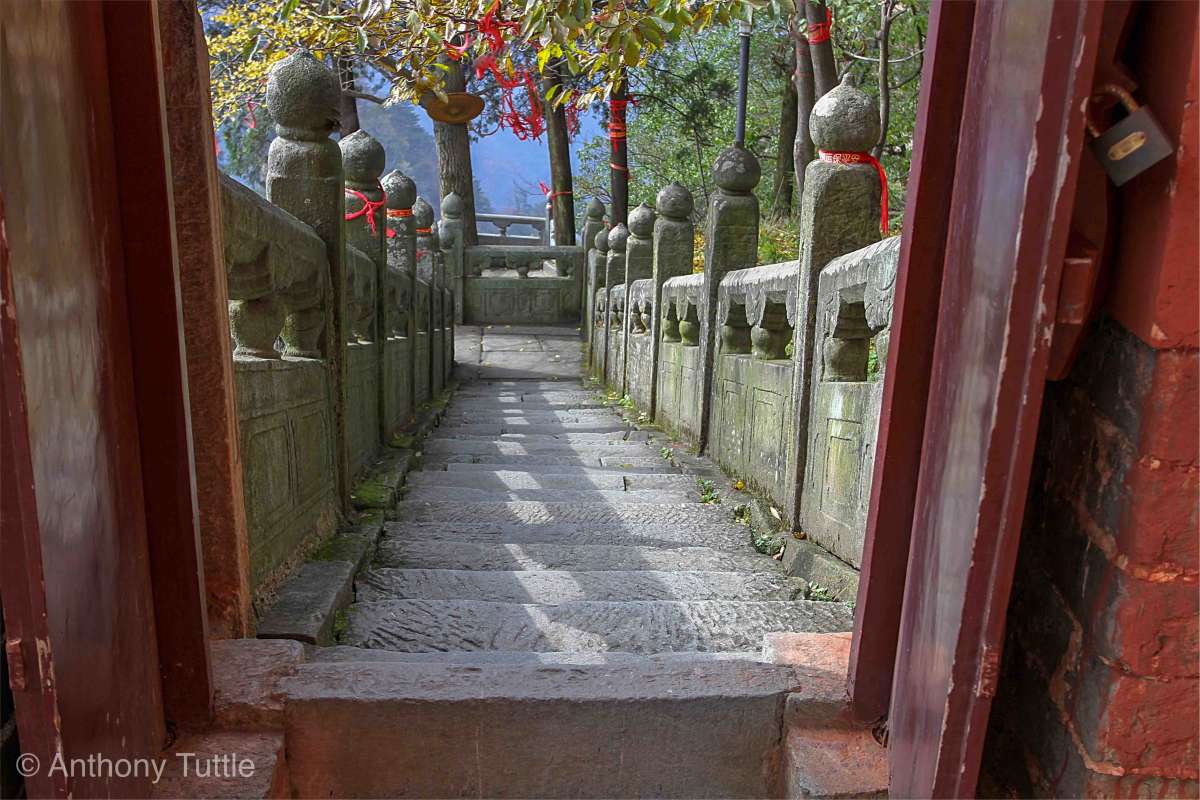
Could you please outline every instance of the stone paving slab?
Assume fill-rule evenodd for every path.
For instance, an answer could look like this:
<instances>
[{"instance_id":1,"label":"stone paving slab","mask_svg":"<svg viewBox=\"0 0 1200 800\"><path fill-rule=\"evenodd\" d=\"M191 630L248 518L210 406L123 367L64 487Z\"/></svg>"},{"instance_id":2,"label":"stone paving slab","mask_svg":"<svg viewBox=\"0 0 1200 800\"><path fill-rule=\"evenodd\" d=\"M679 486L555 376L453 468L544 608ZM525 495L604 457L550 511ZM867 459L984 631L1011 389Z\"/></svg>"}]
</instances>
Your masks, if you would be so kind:
<instances>
[{"instance_id":1,"label":"stone paving slab","mask_svg":"<svg viewBox=\"0 0 1200 800\"><path fill-rule=\"evenodd\" d=\"M741 553L701 546L585 545L546 543L484 543L457 541L407 541L385 538L378 547L375 565L413 569L486 570L516 571L521 570L604 571L659 570L734 571L782 573L778 563L749 549Z\"/></svg>"},{"instance_id":2,"label":"stone paving slab","mask_svg":"<svg viewBox=\"0 0 1200 800\"><path fill-rule=\"evenodd\" d=\"M648 432L631 430L608 432L557 432L537 433L521 432L484 434L473 430L464 433L459 429L443 429L434 439L475 439L487 441L547 443L552 442L579 444L598 444L630 442L650 443ZM497 430L503 430L503 426L480 426L491 427Z\"/></svg>"},{"instance_id":3,"label":"stone paving slab","mask_svg":"<svg viewBox=\"0 0 1200 800\"><path fill-rule=\"evenodd\" d=\"M671 572L647 570L635 571L476 571L380 568L366 572L357 579L357 602L370 602L395 599L448 600L478 600L494 602L553 604L577 601L674 600L791 600L803 596L803 581L772 573L681 571Z\"/></svg>"},{"instance_id":4,"label":"stone paving slab","mask_svg":"<svg viewBox=\"0 0 1200 800\"><path fill-rule=\"evenodd\" d=\"M483 473L505 471L519 471L531 474L575 474L582 475L596 473L642 475L679 475L681 470L661 460L645 459L643 464L624 463L606 467L601 464L581 464L572 459L565 463L556 463L535 457L513 457L496 459L480 457L480 462L456 460L450 458L427 461L424 465L426 470L435 471Z\"/></svg>"},{"instance_id":5,"label":"stone paving slab","mask_svg":"<svg viewBox=\"0 0 1200 800\"><path fill-rule=\"evenodd\" d=\"M584 505L572 503L552 503L528 501L515 501L499 503L435 502L407 502L397 503L397 519L403 521L433 521L471 523L484 519L515 524L569 523L635 525L646 524L701 525L733 522L732 511L718 505L696 504L672 504L654 505L636 504Z\"/></svg>"},{"instance_id":6,"label":"stone paving slab","mask_svg":"<svg viewBox=\"0 0 1200 800\"><path fill-rule=\"evenodd\" d=\"M576 474L542 474L514 471L500 471L489 473L465 472L424 471L411 474L408 480L409 487L465 487L486 490L537 489L550 489L622 491L626 488L626 477L615 472L597 471L592 475Z\"/></svg>"},{"instance_id":7,"label":"stone paving slab","mask_svg":"<svg viewBox=\"0 0 1200 800\"><path fill-rule=\"evenodd\" d=\"M487 455L434 453L424 455L423 467L427 469L438 469L447 468L451 465L487 465L493 468L522 469L529 467L554 467L556 472L561 467L626 470L657 472L680 472L659 456L637 457L606 457L564 456L540 453L529 455Z\"/></svg>"},{"instance_id":8,"label":"stone paving slab","mask_svg":"<svg viewBox=\"0 0 1200 800\"><path fill-rule=\"evenodd\" d=\"M352 605L344 644L403 651L490 650L574 651L654 653L672 651L746 651L760 645L765 634L779 631L820 632L850 630L854 618L847 605L800 600L751 602L693 601L572 602L549 606L478 601L393 600Z\"/></svg>"},{"instance_id":9,"label":"stone paving slab","mask_svg":"<svg viewBox=\"0 0 1200 800\"><path fill-rule=\"evenodd\" d=\"M385 523L389 535L401 541L428 542L470 542L494 544L623 545L643 545L661 548L696 546L745 553L751 535L747 527L735 522L697 526L679 526L670 524L625 526L564 524L516 525L484 520L470 524L427 522L423 523L397 522Z\"/></svg>"},{"instance_id":10,"label":"stone paving slab","mask_svg":"<svg viewBox=\"0 0 1200 800\"><path fill-rule=\"evenodd\" d=\"M352 583L356 565L348 561L310 561L305 563L281 586L274 604L258 622L257 637L263 639L290 639L313 644L331 644L333 640L333 625L335 612L344 606L352 594Z\"/></svg>"},{"instance_id":11,"label":"stone paving slab","mask_svg":"<svg viewBox=\"0 0 1200 800\"><path fill-rule=\"evenodd\" d=\"M623 489L614 491L586 489L574 490L557 488L547 489L510 489L492 490L461 487L423 487L412 489L403 496L408 501L431 502L498 502L521 501L594 503L612 504L617 503L648 503L655 504L700 502L699 491L689 492L650 490L628 492Z\"/></svg>"},{"instance_id":12,"label":"stone paving slab","mask_svg":"<svg viewBox=\"0 0 1200 800\"><path fill-rule=\"evenodd\" d=\"M582 652L560 651L543 652L521 651L480 651L411 653L341 645L315 649L308 656L307 663L393 662L424 664L456 664L476 667L487 666L562 666L633 665L651 667L662 665L680 665L719 661L763 662L761 655L758 651L738 652L694 652L662 653L649 655L620 652Z\"/></svg>"},{"instance_id":13,"label":"stone paving slab","mask_svg":"<svg viewBox=\"0 0 1200 800\"><path fill-rule=\"evenodd\" d=\"M517 456L543 454L577 456L599 458L611 456L646 456L654 453L645 442L620 442L609 444L574 443L553 441L545 442L487 441L452 439L434 439L424 443L423 450L426 455L437 454L505 455Z\"/></svg>"},{"instance_id":14,"label":"stone paving slab","mask_svg":"<svg viewBox=\"0 0 1200 800\"><path fill-rule=\"evenodd\" d=\"M620 421L601 418L579 418L559 420L535 420L513 419L489 425L480 425L456 423L451 422L444 426L442 433L444 437L452 437L459 432L470 433L491 430L496 437L508 433L537 433L547 435L562 433L580 433L623 434L631 430L631 426Z\"/></svg>"}]
</instances>

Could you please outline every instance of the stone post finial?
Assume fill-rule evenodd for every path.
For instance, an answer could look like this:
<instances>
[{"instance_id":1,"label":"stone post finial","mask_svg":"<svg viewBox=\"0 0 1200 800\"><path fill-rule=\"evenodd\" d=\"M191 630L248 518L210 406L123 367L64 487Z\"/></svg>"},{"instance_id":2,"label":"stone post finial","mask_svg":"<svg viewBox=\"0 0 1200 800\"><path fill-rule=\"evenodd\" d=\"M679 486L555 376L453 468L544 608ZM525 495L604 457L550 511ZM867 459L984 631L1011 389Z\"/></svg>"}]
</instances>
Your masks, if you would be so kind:
<instances>
[{"instance_id":1,"label":"stone post finial","mask_svg":"<svg viewBox=\"0 0 1200 800\"><path fill-rule=\"evenodd\" d=\"M660 190L656 198L656 209L660 217L664 217L673 220L689 220L694 210L694 200L689 190L679 182L672 182Z\"/></svg>"},{"instance_id":2,"label":"stone post finial","mask_svg":"<svg viewBox=\"0 0 1200 800\"><path fill-rule=\"evenodd\" d=\"M843 82L827 93L814 105L810 118L810 133L814 146L821 150L833 152L866 152L878 143L881 129L878 107L874 98L847 82Z\"/></svg>"},{"instance_id":3,"label":"stone post finial","mask_svg":"<svg viewBox=\"0 0 1200 800\"><path fill-rule=\"evenodd\" d=\"M389 209L403 210L412 208L417 196L416 187L412 179L397 169L385 175L381 182L388 199L387 205Z\"/></svg>"},{"instance_id":4,"label":"stone post finial","mask_svg":"<svg viewBox=\"0 0 1200 800\"><path fill-rule=\"evenodd\" d=\"M341 139L339 145L342 154L343 168L347 184L360 184L377 185L385 166L386 156L382 144L365 131L360 129Z\"/></svg>"},{"instance_id":5,"label":"stone post finial","mask_svg":"<svg viewBox=\"0 0 1200 800\"><path fill-rule=\"evenodd\" d=\"M605 208L598 198L593 197L589 202L586 209L586 218L593 220L603 220L605 213Z\"/></svg>"},{"instance_id":6,"label":"stone post finial","mask_svg":"<svg viewBox=\"0 0 1200 800\"><path fill-rule=\"evenodd\" d=\"M461 197L456 193L452 192L447 197L442 200L441 206L443 217L450 217L456 219L461 219L465 209L465 205Z\"/></svg>"},{"instance_id":7,"label":"stone post finial","mask_svg":"<svg viewBox=\"0 0 1200 800\"><path fill-rule=\"evenodd\" d=\"M341 90L334 73L310 53L298 52L281 60L272 66L269 74L266 101L281 137L314 141L326 138L339 127Z\"/></svg>"},{"instance_id":8,"label":"stone post finial","mask_svg":"<svg viewBox=\"0 0 1200 800\"><path fill-rule=\"evenodd\" d=\"M619 253L624 254L629 236L629 231L624 223L619 223L608 231L607 242L610 255L613 253Z\"/></svg>"},{"instance_id":9,"label":"stone post finial","mask_svg":"<svg viewBox=\"0 0 1200 800\"><path fill-rule=\"evenodd\" d=\"M594 242L595 248L602 253L607 254L609 247L609 234L610 232L608 228L603 228L595 233Z\"/></svg>"},{"instance_id":10,"label":"stone post finial","mask_svg":"<svg viewBox=\"0 0 1200 800\"><path fill-rule=\"evenodd\" d=\"M712 169L712 176L714 183L727 194L744 195L751 193L761 179L761 167L756 157L748 150L742 147L733 146L728 148L719 154Z\"/></svg>"}]
</instances>

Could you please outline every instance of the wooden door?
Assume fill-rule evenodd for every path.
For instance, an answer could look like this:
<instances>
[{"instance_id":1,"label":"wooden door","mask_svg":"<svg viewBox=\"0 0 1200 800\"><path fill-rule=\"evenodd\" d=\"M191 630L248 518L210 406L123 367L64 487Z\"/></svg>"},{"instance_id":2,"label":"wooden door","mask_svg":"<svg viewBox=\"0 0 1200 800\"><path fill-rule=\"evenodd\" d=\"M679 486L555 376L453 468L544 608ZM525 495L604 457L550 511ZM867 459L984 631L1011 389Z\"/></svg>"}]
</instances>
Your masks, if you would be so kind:
<instances>
[{"instance_id":1,"label":"wooden door","mask_svg":"<svg viewBox=\"0 0 1200 800\"><path fill-rule=\"evenodd\" d=\"M1083 103L1089 95L1103 3L1025 1L979 3L975 10L946 244L944 269L889 722L891 794L897 797L973 797L991 699L995 689L1005 619L1040 407L1083 133Z\"/></svg>"},{"instance_id":2,"label":"wooden door","mask_svg":"<svg viewBox=\"0 0 1200 800\"><path fill-rule=\"evenodd\" d=\"M2 443L3 472L0 571L8 652L22 749L41 759L42 769L26 781L29 796L145 796L150 788L146 777L122 778L101 770L66 778L47 769L57 751L67 758L152 756L165 740L148 552L131 352L126 266L122 243L103 10L99 2L0 2L0 209L0 355L3 372Z\"/></svg>"}]
</instances>

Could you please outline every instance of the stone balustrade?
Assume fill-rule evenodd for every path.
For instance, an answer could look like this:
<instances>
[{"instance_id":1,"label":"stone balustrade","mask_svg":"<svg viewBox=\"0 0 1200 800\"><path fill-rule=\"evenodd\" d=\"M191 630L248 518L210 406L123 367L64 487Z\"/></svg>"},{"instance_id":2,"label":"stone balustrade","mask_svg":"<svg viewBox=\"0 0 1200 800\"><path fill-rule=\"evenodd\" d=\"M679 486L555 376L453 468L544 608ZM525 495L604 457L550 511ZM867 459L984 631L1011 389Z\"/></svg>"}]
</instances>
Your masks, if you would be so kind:
<instances>
[{"instance_id":1,"label":"stone balustrade","mask_svg":"<svg viewBox=\"0 0 1200 800\"><path fill-rule=\"evenodd\" d=\"M752 153L736 146L721 153L713 170L714 189L706 214L704 272L691 274L693 253L692 199L681 185L664 187L653 210L643 205L630 214L628 225L599 230L588 248L585 327L588 372L663 428L706 454L780 508L786 519L840 559L857 566L861 560L900 238L879 241L880 181L871 166L818 161L807 167L797 260L757 266L759 208L753 192L761 171ZM813 138L822 150L865 151L879 134L874 100L846 83L826 95L814 108Z\"/></svg>"},{"instance_id":2,"label":"stone balustrade","mask_svg":"<svg viewBox=\"0 0 1200 800\"><path fill-rule=\"evenodd\" d=\"M268 158L266 199L222 176L221 206L235 367L235 379L253 591L269 592L296 562L330 536L351 510L350 483L368 471L414 420L418 407L443 389L452 374L455 287L448 275L431 209L418 198L411 180L396 171L380 180L386 158L382 146L363 130L335 142L329 136L336 128L339 88L328 67L301 52L274 65L267 93L279 129Z\"/></svg>"}]
</instances>

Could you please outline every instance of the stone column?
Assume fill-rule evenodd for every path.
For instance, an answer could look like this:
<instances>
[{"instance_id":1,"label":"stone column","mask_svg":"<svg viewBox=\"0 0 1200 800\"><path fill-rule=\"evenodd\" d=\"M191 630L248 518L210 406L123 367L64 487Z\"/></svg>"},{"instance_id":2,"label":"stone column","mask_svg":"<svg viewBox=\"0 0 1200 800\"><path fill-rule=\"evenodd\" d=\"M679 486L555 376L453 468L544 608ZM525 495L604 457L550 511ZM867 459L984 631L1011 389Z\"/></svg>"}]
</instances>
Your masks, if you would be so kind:
<instances>
[{"instance_id":1,"label":"stone column","mask_svg":"<svg viewBox=\"0 0 1200 800\"><path fill-rule=\"evenodd\" d=\"M394 170L383 178L382 185L387 197L385 246L390 277L395 286L394 327L397 335L406 338L407 348L399 367L406 371L397 382L404 397L395 398L401 409L401 423L406 424L414 409L415 319L414 311L415 293L415 227L412 207L416 198L415 182L398 170Z\"/></svg>"},{"instance_id":2,"label":"stone column","mask_svg":"<svg viewBox=\"0 0 1200 800\"><path fill-rule=\"evenodd\" d=\"M596 233L592 241L593 247L589 254L589 271L591 287L590 303L589 307L593 309L592 340L589 355L590 364L593 377L602 383L604 379L604 369L607 350L607 299L608 289L606 285L607 276L608 240L609 231L608 227L602 227ZM602 313L596 310L597 296L602 289L603 293L604 309ZM602 324L597 328L597 318L602 318Z\"/></svg>"},{"instance_id":3,"label":"stone column","mask_svg":"<svg viewBox=\"0 0 1200 800\"><path fill-rule=\"evenodd\" d=\"M592 198L587 207L584 221L581 227L582 235L581 244L584 249L582 288L583 296L580 306L581 312L584 316L583 323L584 337L589 354L593 345L594 325L594 303L597 275L591 267L596 234L604 227L603 217L605 209L598 199Z\"/></svg>"},{"instance_id":4,"label":"stone column","mask_svg":"<svg viewBox=\"0 0 1200 800\"><path fill-rule=\"evenodd\" d=\"M607 238L608 249L605 272L606 302L605 322L606 344L602 378L606 381L609 370L609 360L613 353L613 344L615 337L622 336L624 331L614 328L612 290L624 277L625 270L626 248L629 232L625 224L621 222L609 230ZM622 375L618 372L617 379L611 389L621 389Z\"/></svg>"},{"instance_id":5,"label":"stone column","mask_svg":"<svg viewBox=\"0 0 1200 800\"><path fill-rule=\"evenodd\" d=\"M442 218L439 224L439 237L441 249L446 267L446 276L447 284L453 292L453 319L456 324L463 323L463 298L465 289L463 259L464 254L463 223L464 202L456 193L452 193L442 200Z\"/></svg>"},{"instance_id":6,"label":"stone column","mask_svg":"<svg viewBox=\"0 0 1200 800\"><path fill-rule=\"evenodd\" d=\"M700 365L703 370L703 390L700 400L700 427L699 446L702 451L707 445L711 422L710 413L713 406L713 378L717 345L715 326L718 288L722 279L730 271L756 266L759 224L759 204L753 192L761 176L761 168L755 156L748 150L735 146L727 149L718 156L712 171L712 178L717 187L711 198L708 210L704 266L704 307L701 318Z\"/></svg>"},{"instance_id":7,"label":"stone column","mask_svg":"<svg viewBox=\"0 0 1200 800\"><path fill-rule=\"evenodd\" d=\"M650 418L657 419L657 392L662 331L662 290L664 282L670 278L691 273L694 251L694 225L691 219L695 204L691 193L679 183L671 183L659 192L656 199L657 218L654 223L652 276L654 283L653 316L650 334L652 338L652 373Z\"/></svg>"},{"instance_id":8,"label":"stone column","mask_svg":"<svg viewBox=\"0 0 1200 800\"><path fill-rule=\"evenodd\" d=\"M325 243L330 272L326 286L325 323L318 342L331 376L331 413L334 441L336 487L342 509L350 511L350 464L346 426L347 391L346 366L343 344L350 334L347 313L343 216L344 196L341 151L329 137L339 125L340 87L334 74L311 54L299 52L279 61L270 70L266 99L275 120L278 136L270 145L266 178L267 199L310 226ZM299 320L306 318L303 310L292 314ZM317 312L310 308L308 317Z\"/></svg>"},{"instance_id":9,"label":"stone column","mask_svg":"<svg viewBox=\"0 0 1200 800\"><path fill-rule=\"evenodd\" d=\"M628 225L629 235L626 244L625 283L627 295L623 331L624 342L621 393L626 394L629 389L629 345L633 327L634 312L630 298L630 287L634 281L653 277L653 232L655 220L655 211L644 204L641 204L630 213Z\"/></svg>"},{"instance_id":10,"label":"stone column","mask_svg":"<svg viewBox=\"0 0 1200 800\"><path fill-rule=\"evenodd\" d=\"M376 380L378 399L379 438L382 443L390 442L394 433L386 420L387 392L391 383L386 354L386 344L392 324L388 287L389 283L385 245L385 196L380 180L386 161L384 149L376 139L360 129L340 140L345 187L344 195L346 243L359 249L369 257L375 265L374 315L371 330L362 332L376 345Z\"/></svg>"},{"instance_id":11,"label":"stone column","mask_svg":"<svg viewBox=\"0 0 1200 800\"><path fill-rule=\"evenodd\" d=\"M817 159L807 166L801 203L798 304L793 342L794 373L793 392L795 426L787 458L790 520L798 519L808 446L808 426L811 398L818 283L819 273L832 259L880 240L881 185L875 168L869 164L848 164ZM879 113L875 99L844 81L815 103L810 119L811 139L819 151L841 153L866 153L877 143L880 133Z\"/></svg>"}]
</instances>

